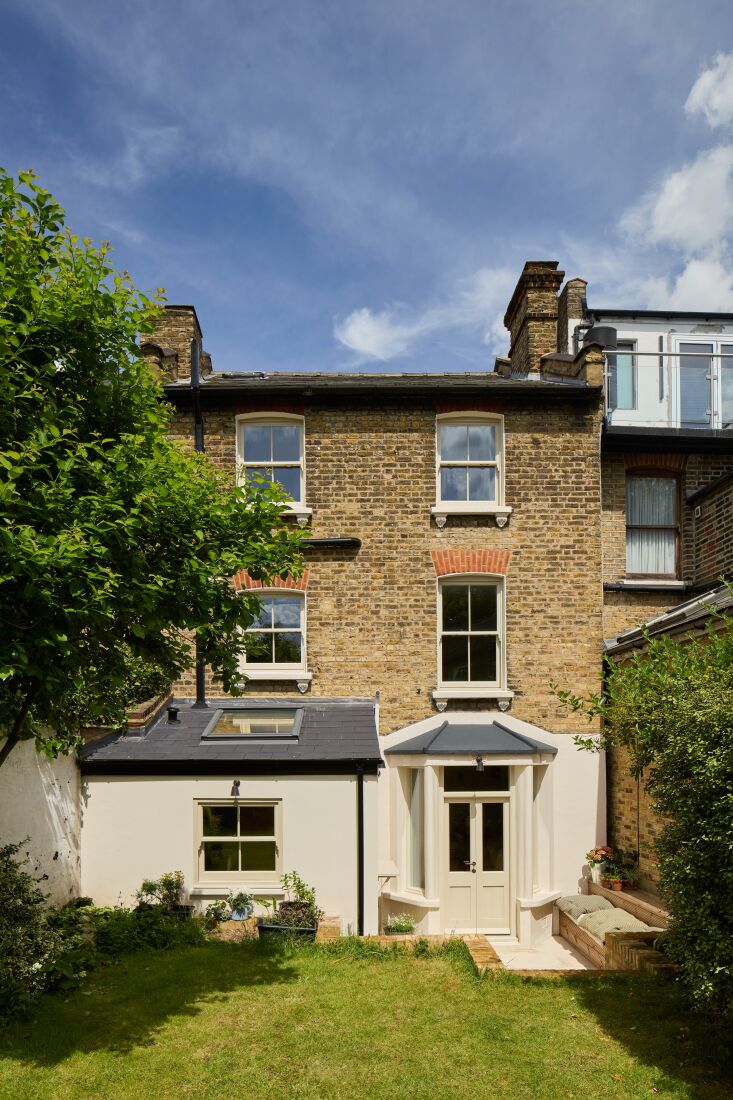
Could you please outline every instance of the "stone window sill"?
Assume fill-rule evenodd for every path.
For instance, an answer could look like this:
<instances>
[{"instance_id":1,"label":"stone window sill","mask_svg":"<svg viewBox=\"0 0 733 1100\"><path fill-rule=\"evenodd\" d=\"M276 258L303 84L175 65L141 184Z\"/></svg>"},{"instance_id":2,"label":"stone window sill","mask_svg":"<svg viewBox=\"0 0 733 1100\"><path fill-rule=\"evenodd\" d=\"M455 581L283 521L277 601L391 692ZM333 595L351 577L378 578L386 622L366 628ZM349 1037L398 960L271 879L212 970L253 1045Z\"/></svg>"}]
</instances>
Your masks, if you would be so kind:
<instances>
[{"instance_id":1,"label":"stone window sill","mask_svg":"<svg viewBox=\"0 0 733 1100\"><path fill-rule=\"evenodd\" d=\"M292 503L294 504L288 504L283 507L283 518L292 518L296 519L299 526L304 527L310 523L312 516L312 508L302 504Z\"/></svg>"},{"instance_id":2,"label":"stone window sill","mask_svg":"<svg viewBox=\"0 0 733 1100\"><path fill-rule=\"evenodd\" d=\"M245 678L241 681L241 686L245 687L249 682L288 682L297 684L298 690L302 693L306 692L313 678L313 672L302 670L276 670L261 667L259 668L247 668L242 671Z\"/></svg>"},{"instance_id":3,"label":"stone window sill","mask_svg":"<svg viewBox=\"0 0 733 1100\"><path fill-rule=\"evenodd\" d=\"M438 710L443 712L449 700L496 700L501 710L507 710L515 692L510 690L497 687L447 687L436 689L430 693Z\"/></svg>"},{"instance_id":4,"label":"stone window sill","mask_svg":"<svg viewBox=\"0 0 733 1100\"><path fill-rule=\"evenodd\" d=\"M497 526L502 528L506 525L513 510L511 506L458 501L459 502L442 502L430 507L437 527L441 529L445 526L448 518L452 516L463 517L494 517Z\"/></svg>"}]
</instances>

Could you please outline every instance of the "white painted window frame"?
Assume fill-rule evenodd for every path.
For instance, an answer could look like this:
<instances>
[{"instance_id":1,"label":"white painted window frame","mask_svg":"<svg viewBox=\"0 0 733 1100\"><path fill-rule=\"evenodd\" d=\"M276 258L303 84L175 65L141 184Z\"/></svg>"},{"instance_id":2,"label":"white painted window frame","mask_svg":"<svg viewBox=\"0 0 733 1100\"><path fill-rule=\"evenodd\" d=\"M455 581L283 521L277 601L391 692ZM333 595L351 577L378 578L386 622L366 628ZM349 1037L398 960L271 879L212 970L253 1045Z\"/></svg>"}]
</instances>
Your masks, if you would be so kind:
<instances>
[{"instance_id":1,"label":"white painted window frame","mask_svg":"<svg viewBox=\"0 0 733 1100\"><path fill-rule=\"evenodd\" d=\"M243 436L245 425L299 424L300 428L300 462L280 463L278 465L297 467L301 470L301 500L288 502L283 505L283 514L293 516L301 526L305 526L312 515L312 509L307 506L305 443L305 419L304 415L273 412L259 412L239 414L235 417L237 485L246 485L246 471L250 466L255 467L263 466L263 462L249 463L244 462Z\"/></svg>"},{"instance_id":2,"label":"white painted window frame","mask_svg":"<svg viewBox=\"0 0 733 1100\"><path fill-rule=\"evenodd\" d=\"M452 573L437 578L437 632L437 688L431 694L438 705L452 699L494 699L502 701L510 700L514 693L507 688L506 637L506 579L503 574L485 573ZM481 681L442 681L442 635L443 589L451 584L460 585L490 585L497 588L497 630L496 635L498 643L497 678L495 682Z\"/></svg>"},{"instance_id":3,"label":"white painted window frame","mask_svg":"<svg viewBox=\"0 0 733 1100\"><path fill-rule=\"evenodd\" d=\"M194 811L195 863L198 888L227 884L248 884L254 889L270 890L274 886L278 886L283 872L282 845L282 799L274 798L201 798L194 801ZM204 871L204 854L203 809L208 806L240 807L245 806L272 806L274 810L274 838L276 846L276 866L274 871ZM206 839L222 839L230 843L238 843L239 839L217 838Z\"/></svg>"},{"instance_id":4,"label":"white painted window frame","mask_svg":"<svg viewBox=\"0 0 733 1100\"><path fill-rule=\"evenodd\" d=\"M498 526L504 526L513 509L505 505L504 460L504 445L505 441L504 418L502 414L466 410L436 415L435 427L435 505L430 509L439 528L444 527L448 517L452 515L465 516L485 516L494 517ZM496 501L443 501L441 495L441 465L456 465L456 463L442 462L440 451L440 428L443 424L492 426L496 428L497 445L495 462L458 463L461 465L481 467L492 466L496 471Z\"/></svg>"},{"instance_id":5,"label":"white painted window frame","mask_svg":"<svg viewBox=\"0 0 733 1100\"><path fill-rule=\"evenodd\" d=\"M248 590L249 593L264 598L298 598L302 604L300 630L302 637L301 660L298 664L270 663L248 663L245 653L240 662L240 672L246 681L296 681L300 691L304 692L312 679L312 673L307 670L307 593L298 589L275 587ZM244 633L254 633L263 632L257 627L253 626L246 629Z\"/></svg>"}]
</instances>

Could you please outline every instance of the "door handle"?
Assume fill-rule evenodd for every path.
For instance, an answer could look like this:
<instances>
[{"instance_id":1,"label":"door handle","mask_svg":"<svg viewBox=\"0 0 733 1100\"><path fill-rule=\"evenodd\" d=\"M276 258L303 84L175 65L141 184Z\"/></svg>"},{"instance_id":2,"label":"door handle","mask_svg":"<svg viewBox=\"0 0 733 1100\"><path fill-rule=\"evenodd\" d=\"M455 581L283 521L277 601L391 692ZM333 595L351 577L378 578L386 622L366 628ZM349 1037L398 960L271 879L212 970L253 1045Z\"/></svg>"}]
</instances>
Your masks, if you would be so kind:
<instances>
[{"instance_id":1,"label":"door handle","mask_svg":"<svg viewBox=\"0 0 733 1100\"><path fill-rule=\"evenodd\" d=\"M464 864L469 867L472 873L476 873L476 860L471 860L469 861L464 861Z\"/></svg>"}]
</instances>

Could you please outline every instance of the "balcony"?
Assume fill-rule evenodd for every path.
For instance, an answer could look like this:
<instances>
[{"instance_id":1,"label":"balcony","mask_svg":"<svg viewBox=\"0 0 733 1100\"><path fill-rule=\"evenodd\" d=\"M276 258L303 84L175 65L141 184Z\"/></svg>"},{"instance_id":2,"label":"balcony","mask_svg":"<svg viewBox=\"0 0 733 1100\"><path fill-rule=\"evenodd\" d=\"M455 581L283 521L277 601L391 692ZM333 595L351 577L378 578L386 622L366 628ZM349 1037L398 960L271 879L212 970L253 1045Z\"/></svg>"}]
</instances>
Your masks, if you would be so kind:
<instances>
[{"instance_id":1,"label":"balcony","mask_svg":"<svg viewBox=\"0 0 733 1100\"><path fill-rule=\"evenodd\" d=\"M671 351L641 351L620 341L617 350L606 352L605 403L607 433L612 436L638 437L651 433L680 438L697 434L733 441L733 343L711 338L703 341L677 339Z\"/></svg>"}]
</instances>

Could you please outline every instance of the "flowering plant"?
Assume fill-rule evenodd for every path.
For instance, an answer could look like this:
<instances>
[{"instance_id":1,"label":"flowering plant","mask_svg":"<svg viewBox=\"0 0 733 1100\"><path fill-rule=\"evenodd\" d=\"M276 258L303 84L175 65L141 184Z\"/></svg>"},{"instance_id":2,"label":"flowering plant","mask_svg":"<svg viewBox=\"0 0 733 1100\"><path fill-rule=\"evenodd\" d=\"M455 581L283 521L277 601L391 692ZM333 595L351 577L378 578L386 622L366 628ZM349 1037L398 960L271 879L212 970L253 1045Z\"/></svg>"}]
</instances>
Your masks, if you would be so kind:
<instances>
[{"instance_id":1,"label":"flowering plant","mask_svg":"<svg viewBox=\"0 0 733 1100\"><path fill-rule=\"evenodd\" d=\"M613 861L615 856L614 849L609 846L598 846L586 853L586 858L589 864L595 865Z\"/></svg>"}]
</instances>

